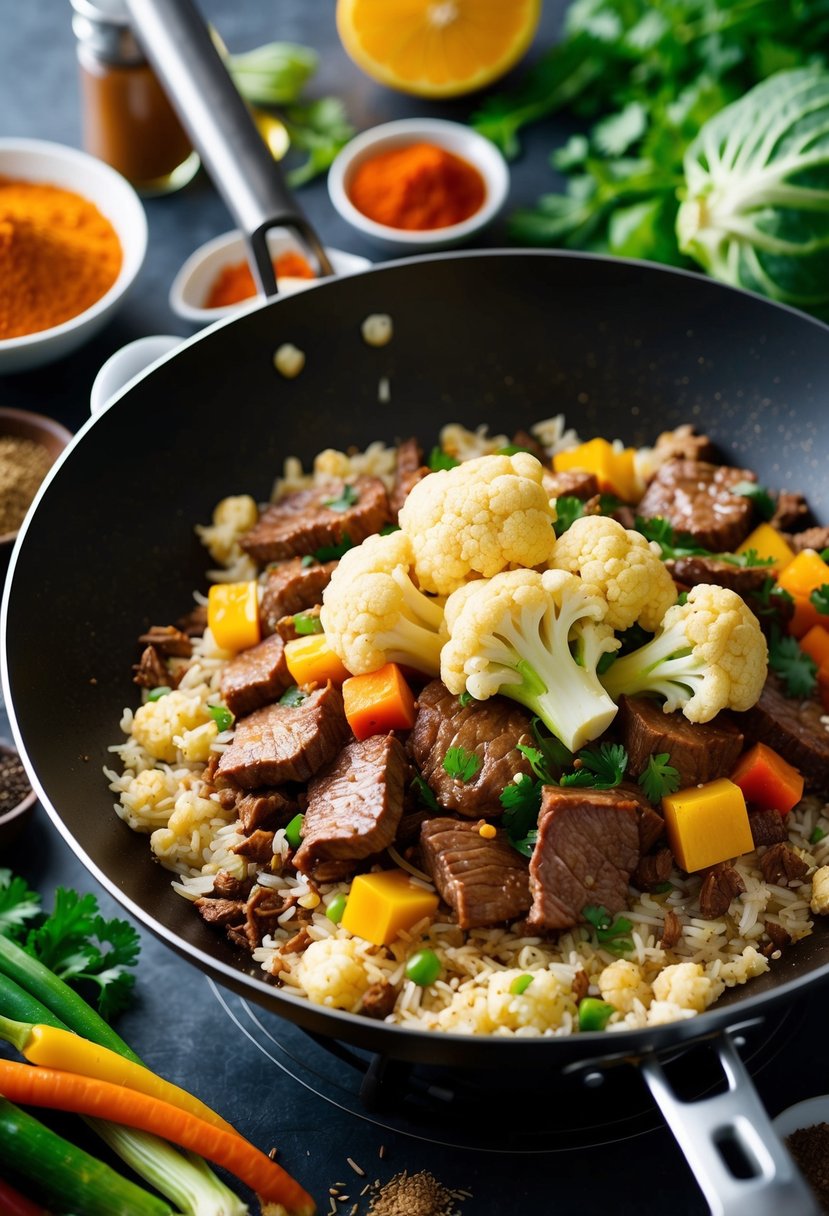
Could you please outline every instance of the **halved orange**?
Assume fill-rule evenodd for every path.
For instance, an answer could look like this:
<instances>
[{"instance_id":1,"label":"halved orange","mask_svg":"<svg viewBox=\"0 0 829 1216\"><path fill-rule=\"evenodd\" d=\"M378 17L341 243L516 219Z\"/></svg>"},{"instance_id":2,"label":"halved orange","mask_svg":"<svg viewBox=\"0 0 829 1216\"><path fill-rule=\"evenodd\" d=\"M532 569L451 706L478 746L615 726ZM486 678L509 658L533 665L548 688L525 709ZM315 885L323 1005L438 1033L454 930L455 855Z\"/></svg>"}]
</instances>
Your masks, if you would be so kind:
<instances>
[{"instance_id":1,"label":"halved orange","mask_svg":"<svg viewBox=\"0 0 829 1216\"><path fill-rule=\"evenodd\" d=\"M336 14L338 32L346 52L372 78L397 90L421 96L446 97L469 93L495 80L515 64L529 47L539 19L542 0L338 0Z\"/></svg>"}]
</instances>

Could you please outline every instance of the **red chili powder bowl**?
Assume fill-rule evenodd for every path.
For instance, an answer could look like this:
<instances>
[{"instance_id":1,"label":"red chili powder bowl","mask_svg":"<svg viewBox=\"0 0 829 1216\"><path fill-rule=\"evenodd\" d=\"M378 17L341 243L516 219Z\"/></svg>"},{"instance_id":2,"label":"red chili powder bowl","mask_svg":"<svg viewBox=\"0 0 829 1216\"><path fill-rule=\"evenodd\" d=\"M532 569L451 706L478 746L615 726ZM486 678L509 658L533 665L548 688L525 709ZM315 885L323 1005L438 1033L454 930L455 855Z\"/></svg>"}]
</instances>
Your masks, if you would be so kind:
<instances>
[{"instance_id":1,"label":"red chili powder bowl","mask_svg":"<svg viewBox=\"0 0 829 1216\"><path fill-rule=\"evenodd\" d=\"M486 187L482 174L469 162L447 150L427 142L417 142L368 157L357 166L347 190L350 201L367 218L391 228L423 231L448 227L468 219L480 209L486 199Z\"/></svg>"}]
</instances>

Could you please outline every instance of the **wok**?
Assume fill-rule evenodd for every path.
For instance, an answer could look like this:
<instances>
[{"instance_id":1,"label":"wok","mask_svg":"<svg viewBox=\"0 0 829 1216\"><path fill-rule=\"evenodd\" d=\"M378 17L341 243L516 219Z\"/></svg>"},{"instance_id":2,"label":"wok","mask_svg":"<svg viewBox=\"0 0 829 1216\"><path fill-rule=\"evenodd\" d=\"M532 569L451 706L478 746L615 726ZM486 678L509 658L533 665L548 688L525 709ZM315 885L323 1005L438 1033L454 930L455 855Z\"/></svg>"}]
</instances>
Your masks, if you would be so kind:
<instances>
[{"instance_id":1,"label":"wok","mask_svg":"<svg viewBox=\"0 0 829 1216\"><path fill-rule=\"evenodd\" d=\"M691 274L643 264L568 253L498 252L438 256L394 263L275 302L197 335L136 382L81 430L40 491L12 557L2 606L3 680L13 728L39 794L55 825L102 884L140 921L203 972L305 1028L399 1059L494 1070L532 1067L554 1091L556 1073L623 1059L637 1061L716 1212L810 1212L810 1198L779 1144L727 1032L829 974L828 927L822 924L761 977L692 1020L646 1030L542 1040L485 1038L419 1032L316 1006L281 991L170 889L170 874L152 861L147 841L116 818L103 772L124 706L137 703L131 669L138 635L150 625L175 620L191 605L193 589L205 590L208 560L193 531L225 495L245 492L265 501L287 454L309 461L317 451L418 435L428 448L448 420L510 432L561 411L584 438L598 434L646 444L660 431L688 420L709 434L732 462L754 469L764 484L804 491L818 518L829 518L825 462L829 447L829 328L801 314ZM661 1057L707 1035L712 1039L728 1079L727 1093L687 1106L675 1097L662 1070ZM359 336L362 319L380 311L393 316L394 338L385 348L369 348ZM273 351L286 341L306 352L300 377L285 381L273 371ZM750 1164L750 1178L737 1178L723 1159L722 1142L735 1142ZM133 10L176 8L165 0L131 0ZM392 398L381 404L377 386L388 381ZM249 235L259 223L253 207L244 221Z\"/></svg>"}]
</instances>

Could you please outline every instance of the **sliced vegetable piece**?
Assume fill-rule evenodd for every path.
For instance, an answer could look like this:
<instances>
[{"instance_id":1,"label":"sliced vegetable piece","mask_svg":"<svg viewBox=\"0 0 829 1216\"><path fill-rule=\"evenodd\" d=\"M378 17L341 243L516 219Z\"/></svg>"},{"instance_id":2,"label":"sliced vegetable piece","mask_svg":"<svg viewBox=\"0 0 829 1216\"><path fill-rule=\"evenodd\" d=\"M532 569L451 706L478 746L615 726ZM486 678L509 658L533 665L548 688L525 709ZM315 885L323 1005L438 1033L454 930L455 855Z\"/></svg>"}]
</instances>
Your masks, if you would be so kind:
<instances>
[{"instance_id":1,"label":"sliced vegetable piece","mask_svg":"<svg viewBox=\"0 0 829 1216\"><path fill-rule=\"evenodd\" d=\"M36 1182L39 1190L62 1211L71 1211L76 1216L170 1216L172 1210L169 1205L123 1177L111 1168L56 1134L4 1097L0 1097L0 1160L18 1174ZM1 1065L27 1073L38 1072L29 1066L1 1061ZM51 1105L47 1102L34 1105Z\"/></svg>"},{"instance_id":2,"label":"sliced vegetable piece","mask_svg":"<svg viewBox=\"0 0 829 1216\"><path fill-rule=\"evenodd\" d=\"M811 601L811 593L829 582L829 566L815 550L805 549L796 555L792 561L778 575L778 587L788 592L794 598L794 614L789 625L789 632L796 637L803 637L814 625L826 623L826 618Z\"/></svg>"},{"instance_id":3,"label":"sliced vegetable piece","mask_svg":"<svg viewBox=\"0 0 829 1216\"><path fill-rule=\"evenodd\" d=\"M324 684L330 680L334 685L341 685L351 676L339 657L333 650L324 634L301 636L286 643L284 650L285 660L292 678L297 685Z\"/></svg>"},{"instance_id":4,"label":"sliced vegetable piece","mask_svg":"<svg viewBox=\"0 0 829 1216\"><path fill-rule=\"evenodd\" d=\"M824 664L829 662L829 631L824 625L814 625L800 638L800 648L813 659L819 668Z\"/></svg>"},{"instance_id":5,"label":"sliced vegetable piece","mask_svg":"<svg viewBox=\"0 0 829 1216\"><path fill-rule=\"evenodd\" d=\"M757 743L741 757L731 776L731 780L740 787L747 801L768 809L775 809L784 815L803 797L804 779L798 770L771 748L762 743Z\"/></svg>"},{"instance_id":6,"label":"sliced vegetable piece","mask_svg":"<svg viewBox=\"0 0 829 1216\"><path fill-rule=\"evenodd\" d=\"M0 1090L10 1101L100 1117L161 1136L224 1167L249 1186L264 1200L283 1205L300 1216L308 1216L316 1210L312 1198L282 1168L238 1134L211 1125L169 1103L109 1082L82 1077L63 1071L0 1060ZM166 1204L155 1210L169 1212Z\"/></svg>"},{"instance_id":7,"label":"sliced vegetable piece","mask_svg":"<svg viewBox=\"0 0 829 1216\"><path fill-rule=\"evenodd\" d=\"M525 973L515 977L511 982L509 988L510 994L518 996L522 995L529 988L534 978L533 974Z\"/></svg>"},{"instance_id":8,"label":"sliced vegetable piece","mask_svg":"<svg viewBox=\"0 0 829 1216\"><path fill-rule=\"evenodd\" d=\"M596 477L602 492L616 495L625 502L637 501L643 490L636 473L634 461L635 449L629 447L619 451L605 439L599 437L556 454L553 459L553 467L556 473L578 469L593 473Z\"/></svg>"},{"instance_id":9,"label":"sliced vegetable piece","mask_svg":"<svg viewBox=\"0 0 829 1216\"><path fill-rule=\"evenodd\" d=\"M234 653L251 647L261 641L261 630L259 618L258 587L256 580L235 583L220 583L210 586L208 594L208 625L217 645Z\"/></svg>"},{"instance_id":10,"label":"sliced vegetable piece","mask_svg":"<svg viewBox=\"0 0 829 1216\"><path fill-rule=\"evenodd\" d=\"M739 786L729 779L721 778L703 785L688 787L662 798L662 806L669 845L680 866L690 874L751 851L754 847L744 794Z\"/></svg>"},{"instance_id":11,"label":"sliced vegetable piece","mask_svg":"<svg viewBox=\"0 0 829 1216\"><path fill-rule=\"evenodd\" d=\"M413 727L416 713L414 696L398 665L391 662L373 672L351 677L344 682L342 690L346 717L356 739L363 740L375 734L385 734L394 730L409 730Z\"/></svg>"},{"instance_id":12,"label":"sliced vegetable piece","mask_svg":"<svg viewBox=\"0 0 829 1216\"><path fill-rule=\"evenodd\" d=\"M293 817L285 827L285 838L292 849L298 849L302 841L302 833L304 821L304 815L300 813Z\"/></svg>"},{"instance_id":13,"label":"sliced vegetable piece","mask_svg":"<svg viewBox=\"0 0 829 1216\"><path fill-rule=\"evenodd\" d=\"M326 908L325 916L335 924L339 924L342 920L347 904L347 896L343 893L339 893L332 898Z\"/></svg>"},{"instance_id":14,"label":"sliced vegetable piece","mask_svg":"<svg viewBox=\"0 0 829 1216\"><path fill-rule=\"evenodd\" d=\"M753 551L760 559L772 559L774 564L772 568L780 572L794 560L795 554L780 533L768 523L764 522L757 526L737 548L735 553L742 555Z\"/></svg>"},{"instance_id":15,"label":"sliced vegetable piece","mask_svg":"<svg viewBox=\"0 0 829 1216\"><path fill-rule=\"evenodd\" d=\"M404 871L399 869L358 875L353 879L346 908L341 921L342 926L350 932L376 945L387 945L403 931L409 929L422 918L432 916L437 909L439 901L437 894L427 890Z\"/></svg>"},{"instance_id":16,"label":"sliced vegetable piece","mask_svg":"<svg viewBox=\"0 0 829 1216\"><path fill-rule=\"evenodd\" d=\"M586 997L581 1000L578 1007L579 1029L584 1032L604 1030L612 1014L616 1011L614 1005L597 998Z\"/></svg>"}]
</instances>

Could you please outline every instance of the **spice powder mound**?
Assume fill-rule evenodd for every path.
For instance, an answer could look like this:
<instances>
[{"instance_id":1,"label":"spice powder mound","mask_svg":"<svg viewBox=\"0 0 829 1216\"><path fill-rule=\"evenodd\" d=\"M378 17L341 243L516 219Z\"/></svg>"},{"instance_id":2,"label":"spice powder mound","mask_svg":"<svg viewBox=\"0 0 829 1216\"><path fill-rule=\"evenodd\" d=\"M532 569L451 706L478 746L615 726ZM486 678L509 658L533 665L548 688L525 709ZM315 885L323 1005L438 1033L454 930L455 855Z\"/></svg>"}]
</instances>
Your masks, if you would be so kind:
<instances>
[{"instance_id":1,"label":"spice powder mound","mask_svg":"<svg viewBox=\"0 0 829 1216\"><path fill-rule=\"evenodd\" d=\"M786 1140L786 1146L815 1194L823 1211L829 1213L829 1124L824 1122L794 1131Z\"/></svg>"},{"instance_id":2,"label":"spice powder mound","mask_svg":"<svg viewBox=\"0 0 829 1216\"><path fill-rule=\"evenodd\" d=\"M372 1199L368 1216L460 1216L458 1205L461 1193L449 1190L425 1170L411 1176L404 1170L379 1189Z\"/></svg>"},{"instance_id":3,"label":"spice powder mound","mask_svg":"<svg viewBox=\"0 0 829 1216\"><path fill-rule=\"evenodd\" d=\"M16 753L0 752L0 815L7 813L19 804L30 792L31 788L22 763Z\"/></svg>"},{"instance_id":4,"label":"spice powder mound","mask_svg":"<svg viewBox=\"0 0 829 1216\"><path fill-rule=\"evenodd\" d=\"M52 459L45 447L35 441L15 435L0 435L0 535L15 531L21 524L41 483L52 464Z\"/></svg>"}]
</instances>

